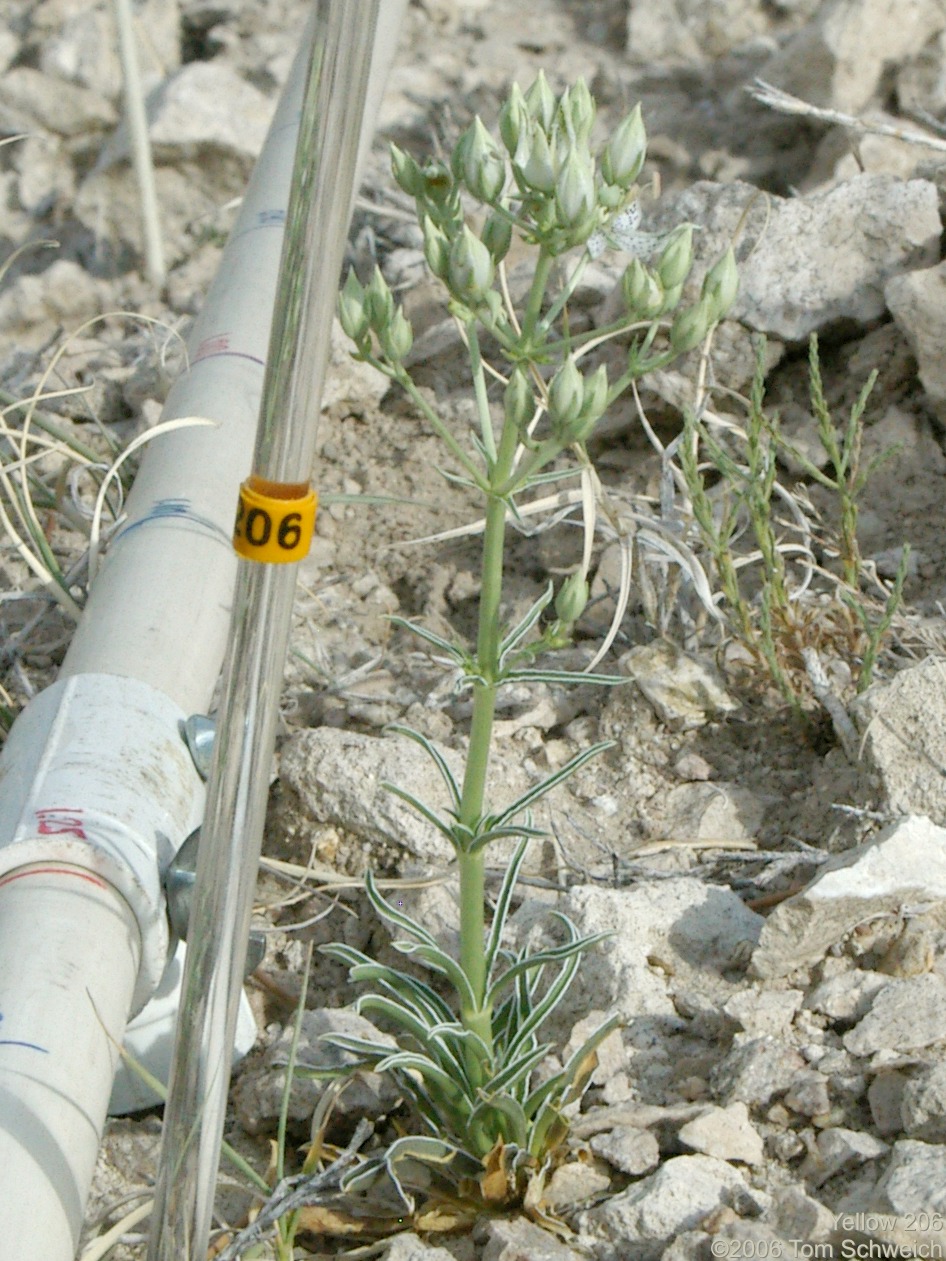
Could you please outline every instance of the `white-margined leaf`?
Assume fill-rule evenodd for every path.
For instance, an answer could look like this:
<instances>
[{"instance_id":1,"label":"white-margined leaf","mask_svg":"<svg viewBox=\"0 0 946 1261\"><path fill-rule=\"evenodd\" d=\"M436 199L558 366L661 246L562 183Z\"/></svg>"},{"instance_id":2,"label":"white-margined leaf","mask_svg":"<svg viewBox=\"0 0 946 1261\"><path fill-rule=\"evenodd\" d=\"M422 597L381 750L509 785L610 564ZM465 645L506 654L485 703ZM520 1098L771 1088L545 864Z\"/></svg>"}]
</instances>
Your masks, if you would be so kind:
<instances>
[{"instance_id":1,"label":"white-margined leaf","mask_svg":"<svg viewBox=\"0 0 946 1261\"><path fill-rule=\"evenodd\" d=\"M451 825L442 820L438 815L410 792L388 781L382 781L381 786L386 790L402 800L440 832L453 844L454 838Z\"/></svg>"},{"instance_id":2,"label":"white-margined leaf","mask_svg":"<svg viewBox=\"0 0 946 1261\"><path fill-rule=\"evenodd\" d=\"M384 919L407 932L420 941L436 946L436 940L425 928L404 912L395 907L382 896L378 889L373 875L369 869L366 873L365 880L365 886L368 897L377 913Z\"/></svg>"},{"instance_id":3,"label":"white-margined leaf","mask_svg":"<svg viewBox=\"0 0 946 1261\"><path fill-rule=\"evenodd\" d=\"M529 839L525 836L516 847L501 884L486 945L485 956L485 976L490 977L500 948L516 883L528 849Z\"/></svg>"},{"instance_id":4,"label":"white-margined leaf","mask_svg":"<svg viewBox=\"0 0 946 1261\"><path fill-rule=\"evenodd\" d=\"M554 592L554 586L550 581L543 594L534 602L521 620L502 640L499 650L498 663L501 671L509 655L515 650L538 621L541 615L551 602Z\"/></svg>"},{"instance_id":5,"label":"white-margined leaf","mask_svg":"<svg viewBox=\"0 0 946 1261\"><path fill-rule=\"evenodd\" d=\"M423 626L396 615L389 615L388 620L393 624L410 631L432 646L440 650L462 667L464 666L467 660L467 654L462 648L449 642Z\"/></svg>"},{"instance_id":6,"label":"white-margined leaf","mask_svg":"<svg viewBox=\"0 0 946 1261\"><path fill-rule=\"evenodd\" d=\"M453 810L459 810L461 797L459 785L444 757L431 741L421 733L407 726L399 724L390 724L385 727L385 731L401 735L420 745L434 762L450 794Z\"/></svg>"},{"instance_id":7,"label":"white-margined leaf","mask_svg":"<svg viewBox=\"0 0 946 1261\"><path fill-rule=\"evenodd\" d=\"M603 741L596 743L573 757L559 769L524 794L499 814L486 820L489 827L503 827L519 814L528 809L587 762L614 745L614 741Z\"/></svg>"},{"instance_id":8,"label":"white-margined leaf","mask_svg":"<svg viewBox=\"0 0 946 1261\"><path fill-rule=\"evenodd\" d=\"M507 684L512 682L541 683L568 685L592 684L606 686L615 686L625 684L629 681L628 676L608 675L579 671L575 672L525 668L513 668L503 673L502 682Z\"/></svg>"}]
</instances>

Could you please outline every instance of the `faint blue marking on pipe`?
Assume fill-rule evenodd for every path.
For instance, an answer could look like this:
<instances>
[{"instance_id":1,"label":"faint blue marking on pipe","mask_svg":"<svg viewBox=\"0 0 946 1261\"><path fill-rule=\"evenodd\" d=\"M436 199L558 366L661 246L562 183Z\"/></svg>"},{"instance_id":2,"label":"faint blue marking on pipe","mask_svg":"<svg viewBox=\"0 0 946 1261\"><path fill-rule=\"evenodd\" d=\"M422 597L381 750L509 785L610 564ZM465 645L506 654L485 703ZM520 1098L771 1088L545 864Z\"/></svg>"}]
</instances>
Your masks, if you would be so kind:
<instances>
[{"instance_id":1,"label":"faint blue marking on pipe","mask_svg":"<svg viewBox=\"0 0 946 1261\"><path fill-rule=\"evenodd\" d=\"M48 1049L36 1044L26 1041L7 1039L0 1039L0 1046L16 1046L34 1050L44 1054L49 1054ZM0 1012L0 1023L4 1019L3 1014Z\"/></svg>"},{"instance_id":2,"label":"faint blue marking on pipe","mask_svg":"<svg viewBox=\"0 0 946 1261\"><path fill-rule=\"evenodd\" d=\"M249 225L234 236L232 240L238 240L251 233L266 229L276 228L280 229L284 228L286 219L286 208L275 207L258 211Z\"/></svg>"},{"instance_id":3,"label":"faint blue marking on pipe","mask_svg":"<svg viewBox=\"0 0 946 1261\"><path fill-rule=\"evenodd\" d=\"M229 548L231 544L231 535L214 521L193 511L190 499L180 498L168 498L157 502L146 515L121 527L111 540L111 546L125 538L134 531L148 524L175 522L196 526L202 531L221 541Z\"/></svg>"}]
</instances>

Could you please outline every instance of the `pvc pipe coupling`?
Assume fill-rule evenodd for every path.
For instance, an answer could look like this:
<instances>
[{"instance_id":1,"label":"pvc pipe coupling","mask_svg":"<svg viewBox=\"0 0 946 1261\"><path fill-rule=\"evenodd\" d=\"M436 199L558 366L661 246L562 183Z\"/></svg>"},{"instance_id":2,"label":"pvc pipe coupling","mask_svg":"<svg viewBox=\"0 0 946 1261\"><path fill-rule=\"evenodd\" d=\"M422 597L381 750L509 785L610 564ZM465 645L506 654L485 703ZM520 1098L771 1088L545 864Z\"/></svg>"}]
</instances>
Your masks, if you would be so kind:
<instances>
[{"instance_id":1,"label":"pvc pipe coupling","mask_svg":"<svg viewBox=\"0 0 946 1261\"><path fill-rule=\"evenodd\" d=\"M201 824L205 788L181 733L187 716L165 694L135 679L102 673L73 675L59 680L30 702L10 733L0 763L0 877L25 865L55 861L84 869L105 879L130 906L141 935L141 954L133 998L133 1014L141 1010L159 984L168 963L170 940L162 877L186 837Z\"/></svg>"}]
</instances>

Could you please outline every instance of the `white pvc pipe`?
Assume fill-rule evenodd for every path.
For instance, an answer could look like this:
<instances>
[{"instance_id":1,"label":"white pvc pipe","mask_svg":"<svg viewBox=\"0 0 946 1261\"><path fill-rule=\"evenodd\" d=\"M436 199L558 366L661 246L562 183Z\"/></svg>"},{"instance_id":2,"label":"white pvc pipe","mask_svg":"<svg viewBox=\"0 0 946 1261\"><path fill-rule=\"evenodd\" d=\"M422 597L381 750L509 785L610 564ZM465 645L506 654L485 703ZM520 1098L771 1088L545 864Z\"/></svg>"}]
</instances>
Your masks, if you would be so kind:
<instances>
[{"instance_id":1,"label":"white pvc pipe","mask_svg":"<svg viewBox=\"0 0 946 1261\"><path fill-rule=\"evenodd\" d=\"M107 1100L138 970L139 934L132 910L106 881L82 866L48 862L24 867L0 879L0 1117L0 1168L4 1261L73 1258L105 1117L103 1100Z\"/></svg>"},{"instance_id":2,"label":"white pvc pipe","mask_svg":"<svg viewBox=\"0 0 946 1261\"><path fill-rule=\"evenodd\" d=\"M162 417L210 416L220 427L180 430L150 445L128 502L126 522L112 541L57 683L29 704L8 737L0 762L0 1200L3 1212L2 1261L72 1261L106 1111L115 1060L106 1032L119 1039L129 1015L141 1008L160 979L169 942L159 874L202 814L204 789L180 738L183 719L208 709L224 652L236 565L230 539L238 486L250 469L295 144L306 44L303 50L284 94L214 282L188 343L190 368L172 389ZM392 57L403 0L384 0L379 63Z\"/></svg>"}]
</instances>

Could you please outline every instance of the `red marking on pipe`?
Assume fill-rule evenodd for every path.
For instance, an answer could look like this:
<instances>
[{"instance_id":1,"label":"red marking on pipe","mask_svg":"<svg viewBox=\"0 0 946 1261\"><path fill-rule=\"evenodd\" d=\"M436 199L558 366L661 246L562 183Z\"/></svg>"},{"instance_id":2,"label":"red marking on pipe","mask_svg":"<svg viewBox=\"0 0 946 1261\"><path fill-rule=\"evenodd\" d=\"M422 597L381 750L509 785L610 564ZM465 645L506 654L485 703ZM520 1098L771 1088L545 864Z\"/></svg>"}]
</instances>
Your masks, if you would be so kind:
<instances>
[{"instance_id":1,"label":"red marking on pipe","mask_svg":"<svg viewBox=\"0 0 946 1261\"><path fill-rule=\"evenodd\" d=\"M88 839L84 829L81 809L63 808L41 808L36 811L39 835L47 836L52 835L73 835L82 840Z\"/></svg>"},{"instance_id":2,"label":"red marking on pipe","mask_svg":"<svg viewBox=\"0 0 946 1261\"><path fill-rule=\"evenodd\" d=\"M204 358L219 354L229 350L229 334L221 334L204 339L198 347L193 362L197 362Z\"/></svg>"},{"instance_id":3,"label":"red marking on pipe","mask_svg":"<svg viewBox=\"0 0 946 1261\"><path fill-rule=\"evenodd\" d=\"M0 879L0 888L17 880L34 876L57 875L69 876L89 883L108 892L110 887L104 880L97 876L79 869L70 867L58 867L49 865L35 864L24 870L17 870Z\"/></svg>"}]
</instances>

